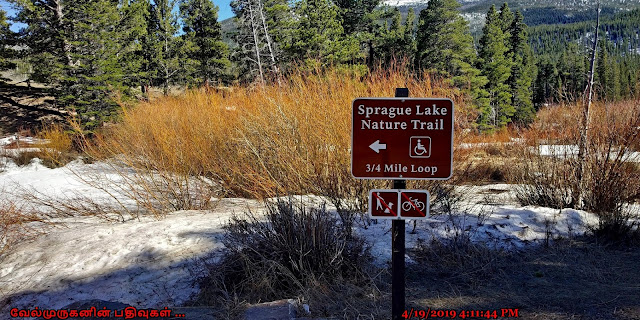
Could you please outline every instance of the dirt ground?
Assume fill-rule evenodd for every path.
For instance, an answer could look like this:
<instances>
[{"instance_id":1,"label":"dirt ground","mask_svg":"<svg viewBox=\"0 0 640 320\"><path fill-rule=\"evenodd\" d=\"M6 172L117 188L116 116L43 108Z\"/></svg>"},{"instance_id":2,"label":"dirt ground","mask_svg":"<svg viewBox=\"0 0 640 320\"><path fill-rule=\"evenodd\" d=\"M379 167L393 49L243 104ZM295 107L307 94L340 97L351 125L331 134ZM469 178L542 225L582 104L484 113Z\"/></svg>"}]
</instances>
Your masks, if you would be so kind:
<instances>
[{"instance_id":1,"label":"dirt ground","mask_svg":"<svg viewBox=\"0 0 640 320\"><path fill-rule=\"evenodd\" d=\"M53 98L49 96L44 88L40 87L33 87L29 88L23 85L13 85L0 82L0 137L22 131L34 131L44 123L62 121L67 115L67 113L56 108L53 104Z\"/></svg>"},{"instance_id":2,"label":"dirt ground","mask_svg":"<svg viewBox=\"0 0 640 320\"><path fill-rule=\"evenodd\" d=\"M546 248L534 248L516 253L483 253L477 251L467 257L468 261L459 261L457 257L447 257L446 253L434 258L434 254L426 255L407 270L407 308L418 310L454 310L458 312L476 310L497 312L497 319L509 319L502 316L502 309L518 309L518 319L582 319L586 320L623 319L640 319L640 248L618 248L604 247L589 239L568 242Z\"/></svg>"}]
</instances>

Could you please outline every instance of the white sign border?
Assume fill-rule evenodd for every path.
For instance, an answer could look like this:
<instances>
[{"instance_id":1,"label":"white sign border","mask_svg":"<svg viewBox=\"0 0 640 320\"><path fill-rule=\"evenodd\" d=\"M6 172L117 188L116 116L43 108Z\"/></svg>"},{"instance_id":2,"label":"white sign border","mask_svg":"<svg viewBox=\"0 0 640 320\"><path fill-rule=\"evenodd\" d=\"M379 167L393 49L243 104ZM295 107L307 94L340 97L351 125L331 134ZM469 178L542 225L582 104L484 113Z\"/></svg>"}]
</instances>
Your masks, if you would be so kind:
<instances>
[{"instance_id":1,"label":"white sign border","mask_svg":"<svg viewBox=\"0 0 640 320\"><path fill-rule=\"evenodd\" d=\"M453 162L454 140L454 132L455 104L453 100L449 98L431 98L387 97L380 98L372 97L361 97L353 99L352 103L352 108L351 113L352 117L351 144L351 164L350 173L355 179L372 180L449 180L453 175ZM356 177L353 172L354 166L353 158L354 156L353 148L354 144L354 137L355 119L354 115L355 109L354 110L356 100L393 100L397 101L414 100L433 100L435 101L450 100L452 108L451 123L451 163L449 175L448 177L438 178L424 178L402 177L403 176L395 177Z\"/></svg>"}]
</instances>

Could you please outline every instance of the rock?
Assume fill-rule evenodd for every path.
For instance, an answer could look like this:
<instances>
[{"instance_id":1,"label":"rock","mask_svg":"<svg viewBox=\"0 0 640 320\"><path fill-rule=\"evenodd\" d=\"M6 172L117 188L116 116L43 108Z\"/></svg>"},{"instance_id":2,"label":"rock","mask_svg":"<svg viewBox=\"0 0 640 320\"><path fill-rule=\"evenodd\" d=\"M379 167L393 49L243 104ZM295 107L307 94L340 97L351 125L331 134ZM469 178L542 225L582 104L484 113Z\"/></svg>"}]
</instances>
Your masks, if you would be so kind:
<instances>
[{"instance_id":1,"label":"rock","mask_svg":"<svg viewBox=\"0 0 640 320\"><path fill-rule=\"evenodd\" d=\"M249 306L245 312L245 320L291 320L296 318L297 314L296 310L297 306L295 300L291 299L286 300L281 300L253 305Z\"/></svg>"}]
</instances>

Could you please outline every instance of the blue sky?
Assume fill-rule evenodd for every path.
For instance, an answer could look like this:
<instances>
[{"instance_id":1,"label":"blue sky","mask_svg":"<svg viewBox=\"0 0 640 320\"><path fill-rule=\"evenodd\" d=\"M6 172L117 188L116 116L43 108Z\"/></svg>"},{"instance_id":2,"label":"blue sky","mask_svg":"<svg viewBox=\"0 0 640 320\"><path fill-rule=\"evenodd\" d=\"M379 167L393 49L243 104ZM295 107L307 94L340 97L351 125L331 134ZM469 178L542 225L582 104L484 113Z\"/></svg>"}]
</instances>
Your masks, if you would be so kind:
<instances>
[{"instance_id":1,"label":"blue sky","mask_svg":"<svg viewBox=\"0 0 640 320\"><path fill-rule=\"evenodd\" d=\"M230 5L229 4L231 0L212 0L219 8L218 19L219 21L224 20L233 16ZM5 0L0 0L0 9L4 10L10 17L14 15L15 11L14 11L9 3ZM14 31L18 31L22 26L15 24L10 28Z\"/></svg>"}]
</instances>

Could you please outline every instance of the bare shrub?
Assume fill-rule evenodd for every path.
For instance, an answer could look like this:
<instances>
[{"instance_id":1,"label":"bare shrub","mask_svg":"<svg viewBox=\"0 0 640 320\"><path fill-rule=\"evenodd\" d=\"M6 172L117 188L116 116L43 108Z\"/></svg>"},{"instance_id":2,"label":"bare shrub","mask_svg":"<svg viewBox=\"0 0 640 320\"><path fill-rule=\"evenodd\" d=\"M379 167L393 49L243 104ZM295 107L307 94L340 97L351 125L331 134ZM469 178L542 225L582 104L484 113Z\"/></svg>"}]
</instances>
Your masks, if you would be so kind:
<instances>
[{"instance_id":1,"label":"bare shrub","mask_svg":"<svg viewBox=\"0 0 640 320\"><path fill-rule=\"evenodd\" d=\"M58 124L47 124L36 133L36 139L23 141L19 137L5 148L3 155L10 159L18 166L25 166L30 164L36 158L41 160L41 164L49 168L57 168L65 165L77 157L77 153L72 149L71 134L65 131L62 125ZM31 134L28 131L24 134Z\"/></svg>"},{"instance_id":2,"label":"bare shrub","mask_svg":"<svg viewBox=\"0 0 640 320\"><path fill-rule=\"evenodd\" d=\"M467 104L462 93L440 80L433 80L427 75L419 80L398 68L375 72L366 76L339 70L294 73L276 84L237 88L225 94L201 90L191 91L179 98L163 98L123 110L123 122L101 133L95 147L96 158L106 158L122 154L134 167L205 177L220 184L222 195L260 198L284 194L298 194L313 193L329 196L333 199L348 199L348 203L334 203L343 213L362 206L360 189L369 188L369 183L357 182L347 170L350 159L351 103L355 97L387 97L392 95L396 87L409 87L413 96L452 96L456 104L456 126L469 125Z\"/></svg>"},{"instance_id":3,"label":"bare shrub","mask_svg":"<svg viewBox=\"0 0 640 320\"><path fill-rule=\"evenodd\" d=\"M454 237L456 238L443 240L433 239L430 241L419 240L415 248L410 251L411 256L421 267L421 272L428 274L433 274L438 278L445 278L450 281L452 278L471 279L474 281L480 281L492 276L500 266L499 262L518 253L512 251L493 248L481 243L474 243L467 237Z\"/></svg>"},{"instance_id":4,"label":"bare shrub","mask_svg":"<svg viewBox=\"0 0 640 320\"><path fill-rule=\"evenodd\" d=\"M28 225L30 222L42 221L39 217L24 210L20 205L15 202L3 199L4 200L0 200L0 262L1 260L1 256L14 245L31 237L37 234L37 230Z\"/></svg>"},{"instance_id":5,"label":"bare shrub","mask_svg":"<svg viewBox=\"0 0 640 320\"><path fill-rule=\"evenodd\" d=\"M572 202L571 192L575 182L575 176L574 167L571 162L565 159L569 155L565 152L556 153L552 152L551 156L541 155L537 149L536 151L525 151L522 156L523 161L519 176L515 176L512 182L517 183L515 190L516 199L523 205L534 205L562 209L570 206Z\"/></svg>"},{"instance_id":6,"label":"bare shrub","mask_svg":"<svg viewBox=\"0 0 640 320\"><path fill-rule=\"evenodd\" d=\"M640 100L606 105L596 105L592 114L587 151L587 158L580 199L576 199L575 190L582 187L576 177L577 160L578 121L569 121L573 114L577 117L579 106L555 108L541 111L541 121L548 121L537 125L528 134L530 149L525 151L522 175L513 180L520 185L516 188L517 199L524 205L539 205L556 208L572 207L586 210L596 213L600 220L596 233L612 233L613 238L618 237L617 233L626 234L634 228L630 222L632 216L625 212L627 206L639 198L640 190L640 169L637 164L640 158L633 150L640 141ZM548 150L541 150L543 143Z\"/></svg>"},{"instance_id":7,"label":"bare shrub","mask_svg":"<svg viewBox=\"0 0 640 320\"><path fill-rule=\"evenodd\" d=\"M347 237L344 228L331 213L322 207L307 209L304 205L290 198L286 200L280 199L266 203L266 213L264 219L249 211L244 217L234 217L226 228L224 242L227 250L221 261L208 267L208 274L201 283L202 291L200 295L201 303L214 304L222 299L228 301L238 300L250 302L267 301L296 297L309 303L312 311L321 309L331 314L337 310L329 311L344 303L339 303L333 306L321 305L321 301L333 300L346 294L355 294L352 298L365 297L370 294L378 295L369 273L373 270L368 246L363 239L353 236ZM359 313L358 309L352 310L346 307L335 314Z\"/></svg>"},{"instance_id":8,"label":"bare shrub","mask_svg":"<svg viewBox=\"0 0 640 320\"><path fill-rule=\"evenodd\" d=\"M43 160L44 165L50 168L55 168L64 166L78 157L78 153L74 150L72 141L73 137L71 132L66 130L61 124L55 123L46 125L36 135L46 143L39 145L40 151L39 157Z\"/></svg>"},{"instance_id":9,"label":"bare shrub","mask_svg":"<svg viewBox=\"0 0 640 320\"><path fill-rule=\"evenodd\" d=\"M108 210L124 218L125 214L136 219L139 214L150 214L157 218L164 217L168 212L180 210L197 210L211 208L213 197L223 196L220 183L203 176L200 167L182 163L178 163L173 160L164 158L156 161L144 153L144 147L135 142L130 143L138 147L139 154L126 156L120 145L104 141L102 136L98 135L91 140L83 136L79 138L82 148L92 161L100 159L94 170L84 168L80 171L69 168L79 180L109 196L117 205L112 207ZM89 207L94 207L95 202L85 199L82 203ZM135 203L134 208L122 202L129 200Z\"/></svg>"}]
</instances>

